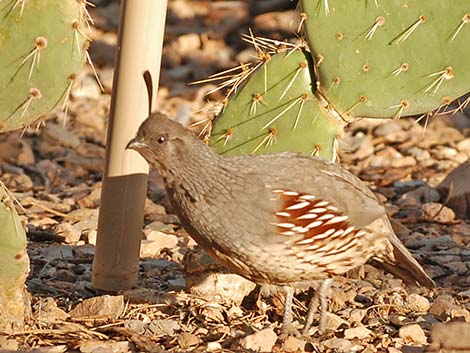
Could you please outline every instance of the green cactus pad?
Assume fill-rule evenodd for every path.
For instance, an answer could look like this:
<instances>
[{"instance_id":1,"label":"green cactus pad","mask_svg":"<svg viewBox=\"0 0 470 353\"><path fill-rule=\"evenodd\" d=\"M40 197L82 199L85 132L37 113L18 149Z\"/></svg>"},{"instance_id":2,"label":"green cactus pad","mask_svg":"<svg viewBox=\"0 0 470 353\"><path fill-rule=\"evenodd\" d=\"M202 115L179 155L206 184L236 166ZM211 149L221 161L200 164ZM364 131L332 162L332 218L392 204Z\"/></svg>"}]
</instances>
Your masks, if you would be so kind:
<instances>
[{"instance_id":1,"label":"green cactus pad","mask_svg":"<svg viewBox=\"0 0 470 353\"><path fill-rule=\"evenodd\" d=\"M0 2L0 71L0 132L20 128L28 125L37 119L46 117L50 111L59 105L64 104L69 95L72 86L85 60L87 41L84 29L87 14L84 10L85 2L74 0L5 0Z\"/></svg>"},{"instance_id":2,"label":"green cactus pad","mask_svg":"<svg viewBox=\"0 0 470 353\"><path fill-rule=\"evenodd\" d=\"M220 153L226 155L232 155L258 153L269 153L285 151L301 152L320 156L330 160L334 159L336 139L342 130L343 122L328 110L328 104L316 95L313 78L312 62L308 53L301 50L294 50L275 54L267 60L247 79L245 84L232 99L231 97L222 113L215 119L209 143Z\"/></svg>"},{"instance_id":3,"label":"green cactus pad","mask_svg":"<svg viewBox=\"0 0 470 353\"><path fill-rule=\"evenodd\" d=\"M398 117L426 113L447 105L452 101L470 91L470 51L468 47L470 40L470 5L469 1L415 0L386 1L382 0L301 0L304 22L310 49L316 62L321 91L343 116L360 116L380 118Z\"/></svg>"},{"instance_id":4,"label":"green cactus pad","mask_svg":"<svg viewBox=\"0 0 470 353\"><path fill-rule=\"evenodd\" d=\"M9 332L12 329L19 329L23 327L24 321L30 311L29 302L29 297L25 288L25 283L29 270L29 260L26 249L27 242L24 228L9 196L6 195L3 184L0 184L0 293L0 331L5 331Z\"/></svg>"}]
</instances>

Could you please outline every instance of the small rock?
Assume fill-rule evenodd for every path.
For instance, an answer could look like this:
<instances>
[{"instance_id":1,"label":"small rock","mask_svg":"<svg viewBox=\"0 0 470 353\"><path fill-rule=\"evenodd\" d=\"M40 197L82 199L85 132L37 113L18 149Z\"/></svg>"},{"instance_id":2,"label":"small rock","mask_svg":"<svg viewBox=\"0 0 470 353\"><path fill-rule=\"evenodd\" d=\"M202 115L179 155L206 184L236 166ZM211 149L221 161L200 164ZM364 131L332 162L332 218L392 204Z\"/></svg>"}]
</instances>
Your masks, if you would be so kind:
<instances>
[{"instance_id":1,"label":"small rock","mask_svg":"<svg viewBox=\"0 0 470 353\"><path fill-rule=\"evenodd\" d=\"M63 269L59 269L61 270L57 270L54 276L55 279L59 281L74 283L77 281L78 277L76 274L69 270Z\"/></svg>"},{"instance_id":2,"label":"small rock","mask_svg":"<svg viewBox=\"0 0 470 353\"><path fill-rule=\"evenodd\" d=\"M456 305L454 300L452 296L448 295L441 295L436 298L429 311L429 313L442 319L446 319L444 318L449 314L451 309L456 309L460 308Z\"/></svg>"},{"instance_id":3,"label":"small rock","mask_svg":"<svg viewBox=\"0 0 470 353\"><path fill-rule=\"evenodd\" d=\"M403 315L397 314L390 314L388 317L389 322L393 325L397 327L402 327L406 325L407 323L407 317Z\"/></svg>"},{"instance_id":4,"label":"small rock","mask_svg":"<svg viewBox=\"0 0 470 353\"><path fill-rule=\"evenodd\" d=\"M361 132L346 139L346 146L343 148L347 151L350 151L356 159L363 159L373 154L374 152L374 146L370 137Z\"/></svg>"},{"instance_id":5,"label":"small rock","mask_svg":"<svg viewBox=\"0 0 470 353\"><path fill-rule=\"evenodd\" d=\"M409 206L418 206L424 203L437 202L439 201L441 197L439 193L436 189L431 187L428 185L424 185L414 190L407 192L400 197L398 201L398 205L402 208Z\"/></svg>"},{"instance_id":6,"label":"small rock","mask_svg":"<svg viewBox=\"0 0 470 353\"><path fill-rule=\"evenodd\" d=\"M468 263L464 262L462 262L460 258L456 261L446 262L445 265L447 267L454 273L461 275L463 275L467 274L469 269L468 267Z\"/></svg>"},{"instance_id":7,"label":"small rock","mask_svg":"<svg viewBox=\"0 0 470 353\"><path fill-rule=\"evenodd\" d=\"M277 339L277 335L275 333L272 328L267 328L247 336L241 339L239 343L241 347L247 350L251 350L261 352L271 352L274 346Z\"/></svg>"},{"instance_id":8,"label":"small rock","mask_svg":"<svg viewBox=\"0 0 470 353\"><path fill-rule=\"evenodd\" d=\"M187 289L186 288L186 280L182 277L178 277L180 278L172 279L168 280L168 284L171 288L171 290L178 291Z\"/></svg>"},{"instance_id":9,"label":"small rock","mask_svg":"<svg viewBox=\"0 0 470 353\"><path fill-rule=\"evenodd\" d=\"M161 319L159 320L152 320L149 325L148 327L149 331L151 331L153 335L158 336L173 336L175 335L175 331L180 329L180 327L177 321L165 319Z\"/></svg>"},{"instance_id":10,"label":"small rock","mask_svg":"<svg viewBox=\"0 0 470 353\"><path fill-rule=\"evenodd\" d=\"M345 330L344 333L344 338L347 339L355 339L353 338L363 339L370 336L372 332L372 331L368 329L364 326L357 326L359 327L350 328Z\"/></svg>"},{"instance_id":11,"label":"small rock","mask_svg":"<svg viewBox=\"0 0 470 353\"><path fill-rule=\"evenodd\" d=\"M328 312L326 313L325 322L325 330L337 331L340 326L345 325L349 326L348 325L347 321L346 321L337 315L333 313Z\"/></svg>"},{"instance_id":12,"label":"small rock","mask_svg":"<svg viewBox=\"0 0 470 353\"><path fill-rule=\"evenodd\" d=\"M0 160L19 165L31 165L35 163L35 158L34 153L31 147L28 143L17 136L11 134L7 141L0 143Z\"/></svg>"},{"instance_id":13,"label":"small rock","mask_svg":"<svg viewBox=\"0 0 470 353\"><path fill-rule=\"evenodd\" d=\"M18 342L14 339L8 339L8 338L4 336L0 336L0 350L3 352L14 352L18 350L19 346Z\"/></svg>"},{"instance_id":14,"label":"small rock","mask_svg":"<svg viewBox=\"0 0 470 353\"><path fill-rule=\"evenodd\" d=\"M193 334L187 333L182 333L177 336L177 341L179 345L180 348L185 349L193 348L201 343L199 337Z\"/></svg>"},{"instance_id":15,"label":"small rock","mask_svg":"<svg viewBox=\"0 0 470 353\"><path fill-rule=\"evenodd\" d=\"M436 146L431 152L433 156L437 159L442 160L450 159L451 161L457 154L457 150L453 148L445 146Z\"/></svg>"},{"instance_id":16,"label":"small rock","mask_svg":"<svg viewBox=\"0 0 470 353\"><path fill-rule=\"evenodd\" d=\"M59 322L65 320L70 316L66 312L61 309L57 307L57 303L50 297L45 297L47 298L42 299L37 303L35 305L35 314L37 319L41 322L50 323Z\"/></svg>"},{"instance_id":17,"label":"small rock","mask_svg":"<svg viewBox=\"0 0 470 353\"><path fill-rule=\"evenodd\" d=\"M199 249L195 249L186 253L184 260L184 267L186 274L185 280L190 293L194 295L199 296L209 301L225 301L240 305L243 300L249 293L253 291L256 286L254 283L236 274L228 273L226 269L216 263L204 252Z\"/></svg>"},{"instance_id":18,"label":"small rock","mask_svg":"<svg viewBox=\"0 0 470 353\"><path fill-rule=\"evenodd\" d=\"M449 208L438 203L430 202L431 203L426 203L421 206L424 213L424 219L431 221L435 221L443 223L448 223L452 222L455 218L455 214L453 210Z\"/></svg>"},{"instance_id":19,"label":"small rock","mask_svg":"<svg viewBox=\"0 0 470 353\"><path fill-rule=\"evenodd\" d=\"M206 322L210 322L223 323L225 320L222 307L220 305L214 304L216 305L209 305L203 308L201 313L204 317Z\"/></svg>"},{"instance_id":20,"label":"small rock","mask_svg":"<svg viewBox=\"0 0 470 353\"><path fill-rule=\"evenodd\" d=\"M463 297L466 298L470 298L470 289L467 289L467 290L459 292L458 295Z\"/></svg>"},{"instance_id":21,"label":"small rock","mask_svg":"<svg viewBox=\"0 0 470 353\"><path fill-rule=\"evenodd\" d=\"M283 345L283 351L288 352L304 352L306 343L307 342L303 339L291 336L288 336L285 341Z\"/></svg>"},{"instance_id":22,"label":"small rock","mask_svg":"<svg viewBox=\"0 0 470 353\"><path fill-rule=\"evenodd\" d=\"M97 234L97 230L91 230L87 232L86 233L86 240L87 244L90 244L96 246Z\"/></svg>"},{"instance_id":23,"label":"small rock","mask_svg":"<svg viewBox=\"0 0 470 353\"><path fill-rule=\"evenodd\" d=\"M386 122L378 126L374 129L374 135L377 136L385 136L389 134L402 131L402 127L398 121L394 120L387 120Z\"/></svg>"},{"instance_id":24,"label":"small rock","mask_svg":"<svg viewBox=\"0 0 470 353\"><path fill-rule=\"evenodd\" d=\"M399 337L400 337L406 342L404 343L411 344L422 345L427 343L427 340L424 332L422 328L417 324L414 324L410 325L404 326L399 329Z\"/></svg>"},{"instance_id":25,"label":"small rock","mask_svg":"<svg viewBox=\"0 0 470 353\"><path fill-rule=\"evenodd\" d=\"M470 219L470 206L468 201L470 193L470 183L467 182L470 180L470 160L469 160L453 170L447 176L438 186L438 190L446 194L448 199L446 205L453 209L459 218L464 219Z\"/></svg>"},{"instance_id":26,"label":"small rock","mask_svg":"<svg viewBox=\"0 0 470 353\"><path fill-rule=\"evenodd\" d=\"M74 150L80 143L80 139L75 135L71 132L60 125L53 123L49 123L44 130L42 136L47 140L51 142L55 145L60 145L64 147L68 147Z\"/></svg>"},{"instance_id":27,"label":"small rock","mask_svg":"<svg viewBox=\"0 0 470 353\"><path fill-rule=\"evenodd\" d=\"M55 259L57 258L62 259L73 258L74 256L72 247L67 245L49 245L46 250L44 254L45 257L49 259Z\"/></svg>"},{"instance_id":28,"label":"small rock","mask_svg":"<svg viewBox=\"0 0 470 353\"><path fill-rule=\"evenodd\" d=\"M137 334L142 335L145 333L146 324L142 321L133 319L135 320L128 320L124 322L124 327Z\"/></svg>"},{"instance_id":29,"label":"small rock","mask_svg":"<svg viewBox=\"0 0 470 353\"><path fill-rule=\"evenodd\" d=\"M399 157L392 160L390 164L391 167L398 168L412 166L416 165L417 163L414 157L410 156L401 156L403 157Z\"/></svg>"},{"instance_id":30,"label":"small rock","mask_svg":"<svg viewBox=\"0 0 470 353\"><path fill-rule=\"evenodd\" d=\"M103 295L104 296L95 297L87 299L77 305L69 314L74 318L82 318L105 319L105 320L112 319L116 319L123 313L124 307L124 297L121 295L117 296Z\"/></svg>"},{"instance_id":31,"label":"small rock","mask_svg":"<svg viewBox=\"0 0 470 353\"><path fill-rule=\"evenodd\" d=\"M384 286L387 288L393 289L397 290L402 288L403 282L403 280L396 278L385 278L383 282ZM401 297L400 298L401 300Z\"/></svg>"},{"instance_id":32,"label":"small rock","mask_svg":"<svg viewBox=\"0 0 470 353\"><path fill-rule=\"evenodd\" d=\"M416 294L412 293L414 294L410 294L406 300L405 306L410 310L414 312L426 313L430 308L430 304L427 298L424 297L420 295Z\"/></svg>"},{"instance_id":33,"label":"small rock","mask_svg":"<svg viewBox=\"0 0 470 353\"><path fill-rule=\"evenodd\" d=\"M168 248L170 249L174 247L178 244L178 238L175 234L170 234L155 230L145 229L144 231L145 239L159 242L161 246L161 248Z\"/></svg>"},{"instance_id":34,"label":"small rock","mask_svg":"<svg viewBox=\"0 0 470 353\"><path fill-rule=\"evenodd\" d=\"M351 322L352 323L360 324L364 318L367 312L367 310L365 309L359 309L355 308L357 309L353 309L350 313L349 319Z\"/></svg>"},{"instance_id":35,"label":"small rock","mask_svg":"<svg viewBox=\"0 0 470 353\"><path fill-rule=\"evenodd\" d=\"M105 341L97 340L87 340L80 344L79 348L81 353L126 353L130 350L130 346L129 342L125 341L119 341L109 340Z\"/></svg>"},{"instance_id":36,"label":"small rock","mask_svg":"<svg viewBox=\"0 0 470 353\"><path fill-rule=\"evenodd\" d=\"M95 246L91 244L85 244L83 245L75 246L76 258L90 258L94 256L95 252Z\"/></svg>"},{"instance_id":37,"label":"small rock","mask_svg":"<svg viewBox=\"0 0 470 353\"><path fill-rule=\"evenodd\" d=\"M387 353L403 353L403 351L393 347L388 347L387 351L389 352Z\"/></svg>"},{"instance_id":38,"label":"small rock","mask_svg":"<svg viewBox=\"0 0 470 353\"><path fill-rule=\"evenodd\" d=\"M210 352L222 350L222 347L220 343L215 341L213 342L208 342L207 344L206 351Z\"/></svg>"},{"instance_id":39,"label":"small rock","mask_svg":"<svg viewBox=\"0 0 470 353\"><path fill-rule=\"evenodd\" d=\"M457 309L451 309L450 312L450 316L452 319L457 321L458 320L462 318L465 322L470 322L470 313L467 309L461 308Z\"/></svg>"},{"instance_id":40,"label":"small rock","mask_svg":"<svg viewBox=\"0 0 470 353\"><path fill-rule=\"evenodd\" d=\"M355 344L346 339L340 338L330 338L330 339L323 341L321 344L330 349L336 350L340 352L356 352L362 350L363 348L362 346Z\"/></svg>"},{"instance_id":41,"label":"small rock","mask_svg":"<svg viewBox=\"0 0 470 353\"><path fill-rule=\"evenodd\" d=\"M160 251L165 248L171 249L175 247L178 243L178 239L175 235L171 234L167 234L162 232L156 231L149 231L146 235L146 239L141 241L140 258L150 257L151 258L159 255Z\"/></svg>"},{"instance_id":42,"label":"small rock","mask_svg":"<svg viewBox=\"0 0 470 353\"><path fill-rule=\"evenodd\" d=\"M457 143L456 147L458 151L462 152L466 152L470 151L470 138L465 138L467 139L461 140L461 141Z\"/></svg>"},{"instance_id":43,"label":"small rock","mask_svg":"<svg viewBox=\"0 0 470 353\"><path fill-rule=\"evenodd\" d=\"M69 223L62 222L64 223L60 223L55 227L54 228L54 232L58 235L64 238L64 242L68 244L74 244L80 240L81 235L81 231L77 229L72 225Z\"/></svg>"},{"instance_id":44,"label":"small rock","mask_svg":"<svg viewBox=\"0 0 470 353\"><path fill-rule=\"evenodd\" d=\"M416 147L412 147L403 151L404 154L413 156L418 162L422 162L427 161L431 159L431 155L429 151Z\"/></svg>"},{"instance_id":45,"label":"small rock","mask_svg":"<svg viewBox=\"0 0 470 353\"><path fill-rule=\"evenodd\" d=\"M429 351L452 352L456 351L461 352L466 352L470 351L470 324L461 322L453 322L445 324L439 324L435 325L432 331L431 336L432 343Z\"/></svg>"}]
</instances>

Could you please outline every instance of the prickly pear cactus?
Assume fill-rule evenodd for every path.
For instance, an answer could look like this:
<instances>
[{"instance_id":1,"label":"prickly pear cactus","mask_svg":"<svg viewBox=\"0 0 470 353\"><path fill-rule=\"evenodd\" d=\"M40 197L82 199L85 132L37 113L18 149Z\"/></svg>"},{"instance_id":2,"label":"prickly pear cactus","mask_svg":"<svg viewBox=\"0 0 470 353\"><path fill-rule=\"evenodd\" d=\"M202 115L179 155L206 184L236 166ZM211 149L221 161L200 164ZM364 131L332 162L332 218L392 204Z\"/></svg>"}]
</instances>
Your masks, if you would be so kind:
<instances>
[{"instance_id":1,"label":"prickly pear cactus","mask_svg":"<svg viewBox=\"0 0 470 353\"><path fill-rule=\"evenodd\" d=\"M383 118L422 114L444 107L470 90L470 1L416 0L387 1L383 0L300 0L301 10L309 46L314 56L321 91L343 116L361 116Z\"/></svg>"},{"instance_id":2,"label":"prickly pear cactus","mask_svg":"<svg viewBox=\"0 0 470 353\"><path fill-rule=\"evenodd\" d=\"M220 154L231 155L287 151L302 152L308 154L317 155L327 159L334 159L336 138L342 131L343 121L330 111L327 102L316 95L313 77L312 63L309 53L299 49L295 49L270 56L266 55L265 59L246 81L244 85L233 98L229 98L222 114L215 119L210 138L210 143Z\"/></svg>"},{"instance_id":3,"label":"prickly pear cactus","mask_svg":"<svg viewBox=\"0 0 470 353\"><path fill-rule=\"evenodd\" d=\"M85 6L86 0L2 0L0 6L0 132L20 128L28 125L39 118L45 118L50 111L61 104L66 108L70 91L82 66L86 60L86 51L89 42L85 33L86 22L89 18Z\"/></svg>"},{"instance_id":4,"label":"prickly pear cactus","mask_svg":"<svg viewBox=\"0 0 470 353\"><path fill-rule=\"evenodd\" d=\"M0 184L0 293L0 331L11 332L18 329L21 329L30 312L30 304L29 297L25 287L25 281L29 271L29 261L26 249L26 235L10 196L2 184Z\"/></svg>"}]
</instances>

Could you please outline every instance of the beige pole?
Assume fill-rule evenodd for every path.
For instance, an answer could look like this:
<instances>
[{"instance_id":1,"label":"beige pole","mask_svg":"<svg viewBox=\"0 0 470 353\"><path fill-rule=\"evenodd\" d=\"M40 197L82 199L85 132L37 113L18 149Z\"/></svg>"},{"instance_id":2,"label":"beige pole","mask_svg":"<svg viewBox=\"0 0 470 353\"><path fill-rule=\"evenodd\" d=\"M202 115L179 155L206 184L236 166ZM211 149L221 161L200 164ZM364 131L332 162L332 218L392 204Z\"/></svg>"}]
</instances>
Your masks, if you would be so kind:
<instances>
[{"instance_id":1,"label":"beige pole","mask_svg":"<svg viewBox=\"0 0 470 353\"><path fill-rule=\"evenodd\" d=\"M149 70L153 79L153 85L157 90L160 69L166 12L167 0L121 0L121 17L117 47L110 117L107 136L106 161L102 187L95 258L93 264L93 288L109 291L116 291L131 288L137 284L138 276L140 243L142 235L144 204L146 195L148 172L148 165L140 155L134 151L125 149L126 144L133 138L140 124L148 116L148 98L143 76L144 71Z\"/></svg>"}]
</instances>

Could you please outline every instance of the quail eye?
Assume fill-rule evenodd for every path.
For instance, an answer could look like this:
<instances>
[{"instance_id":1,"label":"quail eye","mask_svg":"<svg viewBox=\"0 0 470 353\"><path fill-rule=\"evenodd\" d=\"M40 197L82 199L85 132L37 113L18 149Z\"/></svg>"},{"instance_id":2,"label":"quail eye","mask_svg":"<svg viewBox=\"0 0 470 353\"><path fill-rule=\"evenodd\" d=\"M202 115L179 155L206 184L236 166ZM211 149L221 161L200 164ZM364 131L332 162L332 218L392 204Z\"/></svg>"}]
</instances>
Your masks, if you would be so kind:
<instances>
[{"instance_id":1,"label":"quail eye","mask_svg":"<svg viewBox=\"0 0 470 353\"><path fill-rule=\"evenodd\" d=\"M157 141L157 142L161 144L165 142L166 140L167 139L163 136L160 136Z\"/></svg>"}]
</instances>

